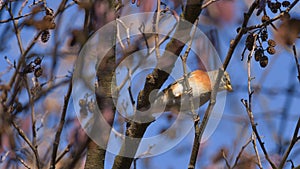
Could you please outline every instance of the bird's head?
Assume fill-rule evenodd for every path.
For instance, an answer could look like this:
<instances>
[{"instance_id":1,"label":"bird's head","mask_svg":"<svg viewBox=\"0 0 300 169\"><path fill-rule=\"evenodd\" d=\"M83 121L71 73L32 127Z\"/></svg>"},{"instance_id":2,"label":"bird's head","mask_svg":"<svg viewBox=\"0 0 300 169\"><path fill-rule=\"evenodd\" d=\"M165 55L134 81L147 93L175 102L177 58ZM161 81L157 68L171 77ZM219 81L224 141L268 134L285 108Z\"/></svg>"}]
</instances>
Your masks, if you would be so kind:
<instances>
[{"instance_id":1,"label":"bird's head","mask_svg":"<svg viewBox=\"0 0 300 169\"><path fill-rule=\"evenodd\" d=\"M225 71L222 78L221 79L219 87L219 91L221 91L226 90L230 92L233 91L231 84L230 77L228 73L228 72ZM218 75L219 70L212 70L214 71L209 71L208 73L209 77L212 81L213 82L211 87L213 87L213 85L214 85Z\"/></svg>"},{"instance_id":2,"label":"bird's head","mask_svg":"<svg viewBox=\"0 0 300 169\"><path fill-rule=\"evenodd\" d=\"M220 90L226 90L230 92L234 91L233 90L231 85L230 78L229 74L225 71L223 77L221 78L220 85Z\"/></svg>"}]
</instances>

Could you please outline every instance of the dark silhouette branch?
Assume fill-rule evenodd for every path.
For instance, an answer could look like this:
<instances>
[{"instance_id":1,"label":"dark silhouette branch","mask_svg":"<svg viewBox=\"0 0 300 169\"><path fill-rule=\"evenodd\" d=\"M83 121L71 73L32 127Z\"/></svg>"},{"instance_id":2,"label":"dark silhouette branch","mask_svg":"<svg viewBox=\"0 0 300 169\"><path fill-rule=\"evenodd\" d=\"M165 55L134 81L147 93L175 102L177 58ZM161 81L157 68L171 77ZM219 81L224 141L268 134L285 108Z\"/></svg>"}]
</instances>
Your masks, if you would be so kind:
<instances>
[{"instance_id":1,"label":"dark silhouette branch","mask_svg":"<svg viewBox=\"0 0 300 169\"><path fill-rule=\"evenodd\" d=\"M72 77L69 84L69 87L66 96L64 98L64 103L62 112L59 125L57 131L55 135L54 144L53 142L52 156L51 160L50 169L55 169L56 160L58 147L59 146L61 134L64 126L65 120L66 115L68 106L69 104L70 97L72 92L72 86L73 82L72 81Z\"/></svg>"},{"instance_id":2,"label":"dark silhouette branch","mask_svg":"<svg viewBox=\"0 0 300 169\"><path fill-rule=\"evenodd\" d=\"M299 83L300 81L300 65L298 60L296 47L295 44L294 44L292 48L293 48L293 54L295 59L296 69L297 67L298 77L297 75L298 78Z\"/></svg>"},{"instance_id":3,"label":"dark silhouette branch","mask_svg":"<svg viewBox=\"0 0 300 169\"><path fill-rule=\"evenodd\" d=\"M229 63L235 50L235 49L239 43L242 37L247 31L247 26L250 18L257 6L258 6L259 0L255 0L250 7L247 13L244 14L244 19L241 28L235 38L235 39L230 42L230 46L226 56L225 60L223 64L223 69L226 70Z\"/></svg>"},{"instance_id":4,"label":"dark silhouette branch","mask_svg":"<svg viewBox=\"0 0 300 169\"><path fill-rule=\"evenodd\" d=\"M297 123L297 125L296 125L292 139L287 149L284 154L280 163L278 169L283 169L284 165L285 164L290 153L292 149L296 143L296 142L300 140L300 136L298 136L299 131L300 127L300 118L299 116Z\"/></svg>"}]
</instances>

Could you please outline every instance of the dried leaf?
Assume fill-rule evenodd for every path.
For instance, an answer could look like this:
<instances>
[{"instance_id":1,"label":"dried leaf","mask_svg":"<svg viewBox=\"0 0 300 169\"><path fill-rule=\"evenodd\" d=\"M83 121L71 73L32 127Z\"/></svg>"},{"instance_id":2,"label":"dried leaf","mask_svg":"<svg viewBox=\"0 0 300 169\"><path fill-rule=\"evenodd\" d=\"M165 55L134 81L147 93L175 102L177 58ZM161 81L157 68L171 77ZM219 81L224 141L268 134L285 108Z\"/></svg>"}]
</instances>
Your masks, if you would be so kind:
<instances>
[{"instance_id":1,"label":"dried leaf","mask_svg":"<svg viewBox=\"0 0 300 169\"><path fill-rule=\"evenodd\" d=\"M300 20L298 19L293 18L291 19L284 19L281 25L280 25L276 34L276 38L277 42L278 42L282 45L288 45L288 46L293 44L296 40L297 39L300 32Z\"/></svg>"}]
</instances>

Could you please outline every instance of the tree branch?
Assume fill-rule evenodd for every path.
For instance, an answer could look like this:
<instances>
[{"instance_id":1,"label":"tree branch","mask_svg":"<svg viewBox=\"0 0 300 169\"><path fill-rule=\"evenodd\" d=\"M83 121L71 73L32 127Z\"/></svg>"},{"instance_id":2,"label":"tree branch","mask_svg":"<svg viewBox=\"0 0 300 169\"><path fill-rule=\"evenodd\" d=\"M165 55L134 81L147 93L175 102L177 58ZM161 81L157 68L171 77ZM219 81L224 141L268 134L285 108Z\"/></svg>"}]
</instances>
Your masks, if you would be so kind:
<instances>
[{"instance_id":1,"label":"tree branch","mask_svg":"<svg viewBox=\"0 0 300 169\"><path fill-rule=\"evenodd\" d=\"M72 77L69 83L69 87L66 96L64 98L64 103L63 108L59 125L57 131L55 135L55 139L53 144L52 155L50 167L50 169L55 169L56 160L58 147L60 142L60 139L63 128L65 121L65 119L69 102L72 91L72 83L73 85Z\"/></svg>"},{"instance_id":2,"label":"tree branch","mask_svg":"<svg viewBox=\"0 0 300 169\"><path fill-rule=\"evenodd\" d=\"M292 48L293 48L293 53L295 60L296 67L298 72L298 77L297 75L298 78L299 83L300 81L300 65L298 59L297 52L295 44L294 44Z\"/></svg>"},{"instance_id":3,"label":"tree branch","mask_svg":"<svg viewBox=\"0 0 300 169\"><path fill-rule=\"evenodd\" d=\"M159 61L157 66L152 73L147 76L144 86L143 90L139 93L138 97L137 108L138 111L143 111L148 109L150 105L149 96L152 91L156 89L160 89L163 84L169 76L169 72L174 68L174 64L182 50L185 44L177 39L172 38L165 48L165 50L173 54L171 61L166 64ZM143 115L139 114L140 118L148 118L147 123L141 123L137 121L132 121L126 131L127 136L124 141L121 148L119 155L115 159L113 169L129 169L134 159L135 154L139 145L140 141L149 125L153 122L154 119L151 119L150 115ZM185 10L183 13L183 18L189 22L194 23L198 17L202 10L201 7L204 0L188 0ZM181 35L182 37L182 31L187 32L191 32L191 27L179 20L178 26L174 34L174 37ZM161 58L167 58L171 56L165 52ZM121 156L126 153L127 157ZM182 41L187 42L187 38ZM164 70L160 69L164 67Z\"/></svg>"},{"instance_id":4,"label":"tree branch","mask_svg":"<svg viewBox=\"0 0 300 169\"><path fill-rule=\"evenodd\" d=\"M244 18L241 29L239 31L235 38L235 39L230 42L230 46L226 56L225 60L223 64L223 69L226 70L229 63L235 50L235 49L240 41L244 33L245 34L247 30L247 25L251 16L258 5L259 0L255 0L250 7L247 13L244 14Z\"/></svg>"},{"instance_id":5,"label":"tree branch","mask_svg":"<svg viewBox=\"0 0 300 169\"><path fill-rule=\"evenodd\" d=\"M298 135L300 127L300 116L298 119L297 125L296 125L292 139L287 149L284 154L280 163L278 169L283 169L284 165L285 164L290 153L293 147L296 143L300 139Z\"/></svg>"}]
</instances>

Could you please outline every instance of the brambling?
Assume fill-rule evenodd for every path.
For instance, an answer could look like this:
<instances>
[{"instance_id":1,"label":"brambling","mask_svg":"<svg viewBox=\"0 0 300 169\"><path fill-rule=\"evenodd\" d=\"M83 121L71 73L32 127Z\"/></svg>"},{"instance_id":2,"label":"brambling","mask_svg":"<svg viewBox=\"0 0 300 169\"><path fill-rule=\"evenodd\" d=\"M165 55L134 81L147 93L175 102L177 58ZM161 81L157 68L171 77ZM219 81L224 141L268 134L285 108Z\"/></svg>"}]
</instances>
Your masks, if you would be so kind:
<instances>
[{"instance_id":1,"label":"brambling","mask_svg":"<svg viewBox=\"0 0 300 169\"><path fill-rule=\"evenodd\" d=\"M179 110L184 111L190 110L189 97L192 96L194 105L196 109L206 103L210 98L211 92L213 88L218 74L218 70L210 71L206 72L201 70L196 70L189 73L188 76L188 81L192 91L192 95L189 95L187 91L185 81L183 77L171 84L160 92L155 99L154 104L156 105L165 106L164 111L172 111L173 113L175 107L179 112ZM221 79L218 91L222 91L226 90L228 91L232 91L232 86L231 86L229 74L225 71L223 76Z\"/></svg>"}]
</instances>

